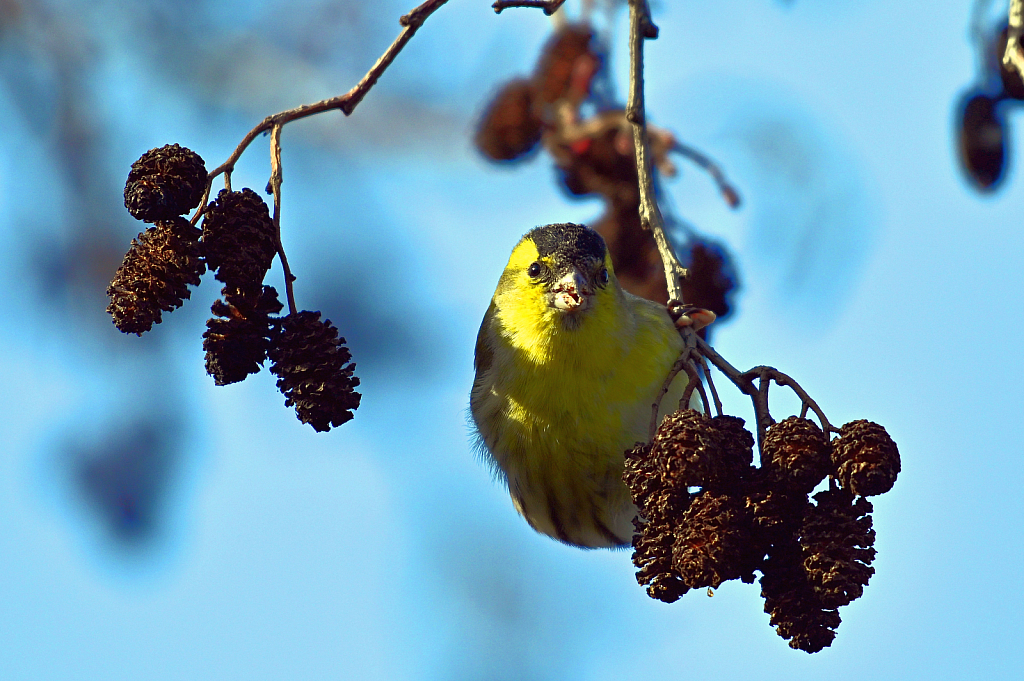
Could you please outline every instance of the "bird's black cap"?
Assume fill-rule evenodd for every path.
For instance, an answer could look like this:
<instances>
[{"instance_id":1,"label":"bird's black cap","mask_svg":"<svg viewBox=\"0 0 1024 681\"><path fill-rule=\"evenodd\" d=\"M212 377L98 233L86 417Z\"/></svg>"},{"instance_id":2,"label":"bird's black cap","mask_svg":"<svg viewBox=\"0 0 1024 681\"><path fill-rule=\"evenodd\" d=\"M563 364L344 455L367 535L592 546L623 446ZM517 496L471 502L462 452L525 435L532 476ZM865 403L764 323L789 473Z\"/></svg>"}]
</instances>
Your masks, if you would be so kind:
<instances>
[{"instance_id":1,"label":"bird's black cap","mask_svg":"<svg viewBox=\"0 0 1024 681\"><path fill-rule=\"evenodd\" d=\"M586 226L572 223L556 223L535 228L526 234L525 238L532 240L536 246L540 257L552 256L557 260L574 263L592 259L604 260L606 249L604 239L597 232Z\"/></svg>"}]
</instances>

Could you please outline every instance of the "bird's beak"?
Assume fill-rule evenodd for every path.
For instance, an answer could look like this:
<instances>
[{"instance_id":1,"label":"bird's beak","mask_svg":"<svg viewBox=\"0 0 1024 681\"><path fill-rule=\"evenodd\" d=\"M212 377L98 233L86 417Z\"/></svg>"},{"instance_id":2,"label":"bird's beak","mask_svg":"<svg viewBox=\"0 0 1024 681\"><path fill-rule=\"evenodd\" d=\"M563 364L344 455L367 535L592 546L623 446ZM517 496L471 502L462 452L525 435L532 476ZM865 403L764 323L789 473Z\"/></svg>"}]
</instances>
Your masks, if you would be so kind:
<instances>
[{"instance_id":1,"label":"bird's beak","mask_svg":"<svg viewBox=\"0 0 1024 681\"><path fill-rule=\"evenodd\" d=\"M592 288L588 285L587 280L576 268L572 268L568 273L558 280L552 290L554 307L565 312L578 312L588 307L593 293Z\"/></svg>"}]
</instances>

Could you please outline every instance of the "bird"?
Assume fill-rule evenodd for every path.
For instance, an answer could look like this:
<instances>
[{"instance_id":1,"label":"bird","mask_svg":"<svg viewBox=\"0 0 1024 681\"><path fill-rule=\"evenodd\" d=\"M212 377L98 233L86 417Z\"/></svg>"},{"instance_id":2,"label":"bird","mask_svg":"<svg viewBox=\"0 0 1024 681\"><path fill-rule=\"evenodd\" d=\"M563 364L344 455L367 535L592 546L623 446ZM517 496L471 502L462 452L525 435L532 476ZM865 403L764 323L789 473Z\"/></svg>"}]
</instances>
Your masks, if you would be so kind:
<instances>
[{"instance_id":1,"label":"bird","mask_svg":"<svg viewBox=\"0 0 1024 681\"><path fill-rule=\"evenodd\" d=\"M631 543L637 510L622 477L626 450L647 439L654 404L685 344L677 327L715 317L706 310L674 323L665 306L626 292L616 279L612 260L603 238L588 226L571 223L557 223L533 228L514 247L482 322L475 345L475 376L470 395L470 414L478 448L510 495L515 509L537 531L570 545L584 548L621 547ZM658 420L678 404L688 380L684 372L678 372L660 404Z\"/></svg>"}]
</instances>

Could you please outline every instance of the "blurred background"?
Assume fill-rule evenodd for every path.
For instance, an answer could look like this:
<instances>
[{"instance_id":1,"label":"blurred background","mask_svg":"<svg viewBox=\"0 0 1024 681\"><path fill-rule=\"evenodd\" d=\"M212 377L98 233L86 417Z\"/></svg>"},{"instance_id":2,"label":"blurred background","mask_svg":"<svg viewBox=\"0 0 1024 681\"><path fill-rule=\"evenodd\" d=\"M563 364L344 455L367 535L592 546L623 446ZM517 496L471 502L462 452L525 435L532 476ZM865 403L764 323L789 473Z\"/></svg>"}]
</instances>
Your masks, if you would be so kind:
<instances>
[{"instance_id":1,"label":"blurred background","mask_svg":"<svg viewBox=\"0 0 1024 681\"><path fill-rule=\"evenodd\" d=\"M771 363L799 380L837 424L864 417L884 424L902 450L903 472L893 491L875 500L876 573L862 598L840 611L844 621L833 646L813 656L792 649L770 629L757 586L728 581L710 598L696 591L671 606L651 600L635 582L629 551L579 551L533 533L470 446L467 408L476 330L510 250L521 234L540 223L597 220L604 208L601 197L569 197L543 152L517 165L492 165L471 144L477 119L501 83L530 71L553 24L538 10L514 9L495 16L487 0L454 0L433 15L351 118L327 113L284 129L283 231L301 308L321 310L349 341L364 397L354 421L323 435L297 422L267 371L220 389L204 371L201 334L220 285L208 276L187 304L142 338L121 335L109 321L105 288L140 225L121 205L129 164L149 148L177 142L218 166L253 125L269 113L345 92L389 44L415 0L232 3L215 0L1 0L0 5L0 279L6 292L0 299L0 679L640 679L673 678L910 679L1011 678L1024 662L1021 582L1024 461L1014 424L1021 414L1022 236L1019 207L1024 195L1013 143L1024 131L1011 102L1000 102L997 121L1006 163L987 184L972 180L957 156L964 96L999 87L972 31L973 3L736 0L653 3L661 37L646 49L649 119L720 161L745 203L730 212L707 176L680 161L681 174L662 183L670 213L727 248L741 281L732 316L715 331L714 346L738 368ZM598 3L595 19L610 45L608 88L621 101L626 91L625 11ZM266 141L258 139L241 160L232 183L262 191L269 173ZM977 26L991 40L1007 7L992 1ZM720 381L728 412L750 419L749 404ZM798 405L779 392L772 409L779 419ZM277 267L266 282L282 288Z\"/></svg>"}]
</instances>

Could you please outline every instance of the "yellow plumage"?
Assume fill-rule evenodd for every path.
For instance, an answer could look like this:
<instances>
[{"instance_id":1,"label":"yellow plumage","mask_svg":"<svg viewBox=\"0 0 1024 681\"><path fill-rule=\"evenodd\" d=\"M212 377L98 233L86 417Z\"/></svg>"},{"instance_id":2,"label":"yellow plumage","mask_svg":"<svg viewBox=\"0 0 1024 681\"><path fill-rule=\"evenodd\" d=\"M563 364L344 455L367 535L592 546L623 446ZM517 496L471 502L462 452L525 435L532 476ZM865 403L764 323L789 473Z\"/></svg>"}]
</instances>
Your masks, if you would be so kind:
<instances>
[{"instance_id":1,"label":"yellow plumage","mask_svg":"<svg viewBox=\"0 0 1024 681\"><path fill-rule=\"evenodd\" d=\"M629 543L636 509L621 478L625 451L647 438L653 403L684 343L664 307L624 291L615 278L610 258L600 236L584 226L563 224L538 228L525 235L513 251L482 324L476 345L476 377L471 395L471 412L483 445L509 488L515 507L535 529L567 543L587 547L617 546ZM680 373L662 403L662 409L674 410L687 381Z\"/></svg>"}]
</instances>

